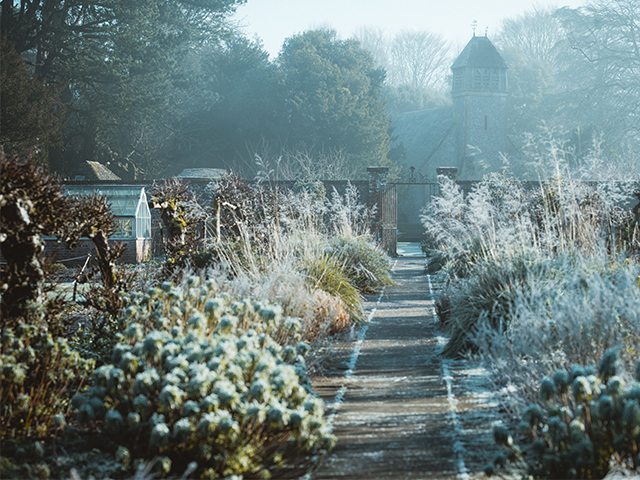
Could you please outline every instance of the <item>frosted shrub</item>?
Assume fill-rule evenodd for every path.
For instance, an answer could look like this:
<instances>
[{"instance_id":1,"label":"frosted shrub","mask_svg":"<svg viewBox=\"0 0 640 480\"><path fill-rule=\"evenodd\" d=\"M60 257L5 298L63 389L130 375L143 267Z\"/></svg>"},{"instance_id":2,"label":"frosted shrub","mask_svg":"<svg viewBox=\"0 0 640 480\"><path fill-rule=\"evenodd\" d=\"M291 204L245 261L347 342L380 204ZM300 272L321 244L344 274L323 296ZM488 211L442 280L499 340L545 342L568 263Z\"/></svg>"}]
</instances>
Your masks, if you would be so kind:
<instances>
[{"instance_id":1,"label":"frosted shrub","mask_svg":"<svg viewBox=\"0 0 640 480\"><path fill-rule=\"evenodd\" d=\"M49 334L39 332L35 326L21 325L15 329L4 328L1 336L0 359L0 420L2 439L15 438L26 436L41 436L55 432L65 424L64 415L69 409L70 399L81 387L93 370L94 364L93 360L86 360L70 347L65 338L54 338Z\"/></svg>"},{"instance_id":2,"label":"frosted shrub","mask_svg":"<svg viewBox=\"0 0 640 480\"><path fill-rule=\"evenodd\" d=\"M509 300L509 315L504 316L505 321L502 330L494 328L486 319L487 313L481 322L475 322L473 332L464 337L487 362L493 371L496 382L501 386L512 384L518 386L517 397L510 399L513 408L519 409L524 400L533 400L537 393L530 388L541 376L548 375L556 369L574 364L594 364L609 348L620 347L620 371L630 371L637 354L637 347L640 343L640 288L638 284L639 266L631 262L569 256L564 255L553 259L539 260L527 267L526 283L514 285L507 291ZM464 289L454 297L464 304ZM504 302L505 298L498 298L497 302Z\"/></svg>"},{"instance_id":3,"label":"frosted shrub","mask_svg":"<svg viewBox=\"0 0 640 480\"><path fill-rule=\"evenodd\" d=\"M229 272L234 280L224 287L254 298L265 298L283 304L288 313L303 317L305 331L309 338L318 339L326 333L339 332L349 325L349 319L358 320L362 317L362 292L375 290L390 282L390 262L385 253L373 243L367 233L370 211L359 202L357 188L349 184L342 196L334 188L330 201L325 198L324 186L320 183L297 184L292 192L281 188L263 196L236 178L232 189L223 182L210 186L223 201L221 205L221 229L223 240L210 246L217 252L210 258L218 258L223 269ZM256 202L268 202L262 208L271 212L268 218L260 214L253 215L250 206ZM235 237L232 241L223 239L230 236L231 231ZM224 227L233 219L233 228Z\"/></svg>"},{"instance_id":4,"label":"frosted shrub","mask_svg":"<svg viewBox=\"0 0 640 480\"><path fill-rule=\"evenodd\" d=\"M89 390L74 399L80 423L100 425L103 432L128 451L132 459L151 459L159 455L166 457L166 473L180 474L194 461L198 464L197 474L205 478L218 478L233 475L267 478L284 469L298 475L313 467L336 441L324 425L322 401L311 391L304 359L309 347L299 339L300 322L296 319L282 317L281 307L247 301L231 302L224 295L214 296L215 285L210 282L199 288L194 278L190 288L182 290L167 283L142 295L134 295L125 314L130 323L121 342L114 349L111 363L96 370Z\"/></svg>"},{"instance_id":5,"label":"frosted shrub","mask_svg":"<svg viewBox=\"0 0 640 480\"><path fill-rule=\"evenodd\" d=\"M540 384L541 403L531 405L524 411L516 440L520 445L515 445L512 437L504 426L495 426L494 437L497 443L503 446L505 453L499 454L486 471L491 474L504 468L507 461L524 469L528 478L598 479L605 477L612 466L620 466L636 471L640 466L640 363L636 365L635 376L627 385L624 379L616 375L617 371L616 350L611 349L604 354L598 366L586 367L576 364L570 370L560 369L551 376L543 378Z\"/></svg>"},{"instance_id":6,"label":"frosted shrub","mask_svg":"<svg viewBox=\"0 0 640 480\"><path fill-rule=\"evenodd\" d=\"M594 185L572 180L567 176L559 175L530 190L504 174L493 174L475 186L466 198L456 184L448 180L441 182L441 196L435 199L423 216L423 222L429 235L434 239L434 250L453 264L453 272L466 276L466 268L481 259L496 261L508 260L511 256L532 253L547 255L577 250L586 255L618 253L633 247L632 240L634 236L632 219L628 206L632 198L633 184L608 183L602 182Z\"/></svg>"},{"instance_id":7,"label":"frosted shrub","mask_svg":"<svg viewBox=\"0 0 640 480\"><path fill-rule=\"evenodd\" d=\"M341 299L350 318L357 321L363 319L363 303L362 298L353 280L344 264L337 258L329 254L313 256L302 259L299 267L306 274L313 289L319 289Z\"/></svg>"},{"instance_id":8,"label":"frosted shrub","mask_svg":"<svg viewBox=\"0 0 640 480\"><path fill-rule=\"evenodd\" d=\"M363 237L357 237L342 235L335 238L330 242L329 253L340 262L353 279L355 286L362 292L374 292L387 285L392 284L391 277L391 263L389 258L382 250L380 246Z\"/></svg>"},{"instance_id":9,"label":"frosted shrub","mask_svg":"<svg viewBox=\"0 0 640 480\"><path fill-rule=\"evenodd\" d=\"M328 221L331 231L339 234L348 235L366 235L374 212L369 209L359 201L359 196L357 188L349 182L343 196L341 196L338 191L334 188L331 196L331 200L326 202L326 209L328 216Z\"/></svg>"},{"instance_id":10,"label":"frosted shrub","mask_svg":"<svg viewBox=\"0 0 640 480\"><path fill-rule=\"evenodd\" d=\"M448 261L445 270L451 274L448 303L452 337L445 353L456 355L473 348L474 338L480 329L489 326L502 335L517 316L516 297L520 292L525 305L530 305L526 294L537 289L540 282L550 281L554 286L546 291L562 291L563 287L557 276L571 278L573 269L585 263L594 265L594 269L607 269L607 263L623 264L609 258L610 254L624 254L629 246L625 241L625 226L632 225L622 206L631 193L615 185L600 184L595 186L569 180L560 174L536 190L527 191L504 175L494 175L481 182L465 199L456 184L445 182L442 187L442 196L435 201L424 219L428 231L435 240L435 247ZM551 300L538 297L543 304ZM573 310L581 311L574 305Z\"/></svg>"}]
</instances>

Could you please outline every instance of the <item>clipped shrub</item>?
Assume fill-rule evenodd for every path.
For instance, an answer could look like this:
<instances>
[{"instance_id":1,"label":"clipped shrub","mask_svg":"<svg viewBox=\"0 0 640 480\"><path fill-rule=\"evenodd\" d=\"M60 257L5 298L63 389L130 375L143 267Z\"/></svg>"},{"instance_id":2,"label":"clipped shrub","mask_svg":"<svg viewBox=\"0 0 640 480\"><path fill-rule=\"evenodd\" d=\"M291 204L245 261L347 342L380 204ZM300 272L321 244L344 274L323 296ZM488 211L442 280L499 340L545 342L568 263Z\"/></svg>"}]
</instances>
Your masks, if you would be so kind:
<instances>
[{"instance_id":1,"label":"clipped shrub","mask_svg":"<svg viewBox=\"0 0 640 480\"><path fill-rule=\"evenodd\" d=\"M196 474L203 478L218 478L233 475L267 478L283 471L293 475L301 475L316 464L336 441L323 422L323 403L311 390L304 359L309 347L305 342L298 342L300 323L297 319L283 318L280 307L250 302L229 302L228 297L215 295L216 287L212 281L199 288L194 277L189 289L181 290L167 283L144 294L134 294L125 313L129 325L121 342L114 348L112 362L97 369L92 378L92 387L74 399L79 423L87 425L92 424L120 446L118 451L133 463L140 459L164 458L160 474L181 474L191 461L198 464Z\"/></svg>"},{"instance_id":2,"label":"clipped shrub","mask_svg":"<svg viewBox=\"0 0 640 480\"><path fill-rule=\"evenodd\" d=\"M22 325L14 329L4 328L1 337L0 372L0 422L2 438L19 438L25 436L44 436L52 426L56 427L68 410L71 397L78 392L93 370L94 362L83 358L70 347L65 338L54 338L49 334L38 332L35 326Z\"/></svg>"},{"instance_id":3,"label":"clipped shrub","mask_svg":"<svg viewBox=\"0 0 640 480\"><path fill-rule=\"evenodd\" d=\"M308 258L304 258L301 262L301 269L308 275L311 284L313 288L320 289L334 296L341 298L348 314L355 321L362 320L363 316L363 305L362 298L343 263L335 257L327 254L321 254Z\"/></svg>"},{"instance_id":4,"label":"clipped shrub","mask_svg":"<svg viewBox=\"0 0 640 480\"><path fill-rule=\"evenodd\" d=\"M389 258L379 245L369 241L364 237L356 237L349 235L340 235L330 242L329 253L339 261L352 279L354 284L359 291L371 293L393 283L391 279L391 263Z\"/></svg>"},{"instance_id":5,"label":"clipped shrub","mask_svg":"<svg viewBox=\"0 0 640 480\"><path fill-rule=\"evenodd\" d=\"M533 404L524 411L519 429L521 442L520 446L514 445L512 437L502 425L493 429L496 442L504 447L507 453L499 455L487 469L488 474L505 468L505 458L514 463L523 465L530 479L597 479L604 478L612 466L616 465L635 471L640 467L640 362L636 368L635 381L629 385L617 374L617 350L611 349L605 353L597 367L584 367L576 364L569 370L560 369L551 377L545 377L540 383L540 395L544 401L543 405Z\"/></svg>"}]
</instances>

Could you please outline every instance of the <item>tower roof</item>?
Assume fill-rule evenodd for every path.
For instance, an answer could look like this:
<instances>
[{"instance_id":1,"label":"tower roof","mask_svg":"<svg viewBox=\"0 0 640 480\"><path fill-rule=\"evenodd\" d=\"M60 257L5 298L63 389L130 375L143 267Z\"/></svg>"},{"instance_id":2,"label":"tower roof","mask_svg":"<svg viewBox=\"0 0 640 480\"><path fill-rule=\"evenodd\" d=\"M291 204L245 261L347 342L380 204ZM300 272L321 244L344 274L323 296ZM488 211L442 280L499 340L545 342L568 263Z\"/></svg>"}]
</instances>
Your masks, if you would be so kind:
<instances>
[{"instance_id":1,"label":"tower roof","mask_svg":"<svg viewBox=\"0 0 640 480\"><path fill-rule=\"evenodd\" d=\"M506 69L507 65L495 47L486 36L473 36L450 68L454 69L466 67L501 68Z\"/></svg>"}]
</instances>

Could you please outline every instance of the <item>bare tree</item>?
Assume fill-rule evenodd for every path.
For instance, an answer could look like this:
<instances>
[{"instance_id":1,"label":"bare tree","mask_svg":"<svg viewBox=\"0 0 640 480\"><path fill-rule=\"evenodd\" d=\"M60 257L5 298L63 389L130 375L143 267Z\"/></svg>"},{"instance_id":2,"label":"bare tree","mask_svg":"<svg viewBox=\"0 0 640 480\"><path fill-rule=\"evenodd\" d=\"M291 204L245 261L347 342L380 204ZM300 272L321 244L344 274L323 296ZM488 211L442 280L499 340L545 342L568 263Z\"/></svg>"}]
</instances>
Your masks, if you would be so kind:
<instances>
[{"instance_id":1,"label":"bare tree","mask_svg":"<svg viewBox=\"0 0 640 480\"><path fill-rule=\"evenodd\" d=\"M557 48L559 43L565 36L560 22L555 15L556 7L535 5L533 8L516 17L503 20L496 39L497 45L502 48L514 48L520 50L528 60L545 62L552 66L557 67Z\"/></svg>"},{"instance_id":2,"label":"bare tree","mask_svg":"<svg viewBox=\"0 0 640 480\"><path fill-rule=\"evenodd\" d=\"M370 52L374 59L376 66L387 69L389 65L389 42L388 37L383 28L370 26L361 26L354 35L354 38L359 41L362 47Z\"/></svg>"},{"instance_id":3,"label":"bare tree","mask_svg":"<svg viewBox=\"0 0 640 480\"><path fill-rule=\"evenodd\" d=\"M640 3L636 0L592 0L587 6L577 9L564 8L558 11L557 16L566 32L566 51L573 54L567 56L561 74L563 82L568 85L575 114L596 125L600 124L611 140L632 139L637 145L640 134L640 27Z\"/></svg>"},{"instance_id":4,"label":"bare tree","mask_svg":"<svg viewBox=\"0 0 640 480\"><path fill-rule=\"evenodd\" d=\"M444 85L452 59L450 46L441 35L431 33L427 31L409 30L404 30L392 37L386 34L382 28L367 26L358 28L354 36L361 44L363 48L367 49L373 56L377 66L385 69L387 73L386 81L388 85L397 86L408 86L418 89L431 91L441 90Z\"/></svg>"},{"instance_id":5,"label":"bare tree","mask_svg":"<svg viewBox=\"0 0 640 480\"><path fill-rule=\"evenodd\" d=\"M449 42L445 41L442 35L432 33L427 31L403 30L394 37L390 43L389 54L388 79L390 84L399 85L405 84L415 87L437 90L443 86L449 71L451 63Z\"/></svg>"}]
</instances>

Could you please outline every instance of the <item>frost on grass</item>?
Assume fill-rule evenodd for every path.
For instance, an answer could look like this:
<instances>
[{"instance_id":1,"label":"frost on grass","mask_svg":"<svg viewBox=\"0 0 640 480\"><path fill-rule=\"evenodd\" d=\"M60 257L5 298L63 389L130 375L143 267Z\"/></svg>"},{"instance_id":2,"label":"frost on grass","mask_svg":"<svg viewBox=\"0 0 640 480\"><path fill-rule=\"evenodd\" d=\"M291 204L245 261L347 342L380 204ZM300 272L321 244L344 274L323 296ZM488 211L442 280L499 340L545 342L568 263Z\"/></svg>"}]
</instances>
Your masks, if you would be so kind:
<instances>
[{"instance_id":1,"label":"frost on grass","mask_svg":"<svg viewBox=\"0 0 640 480\"><path fill-rule=\"evenodd\" d=\"M552 145L548 145L541 183L523 184L504 174L490 175L465 197L453 182L444 182L440 194L423 217L427 231L433 239L431 257L439 256L449 281L442 301L443 320L451 331L451 338L443 353L450 355L475 354L486 361L498 386L508 393L509 407L519 411L527 401L539 398L534 386L543 376L575 364L588 365L596 363L609 347L620 347L621 372L629 372L640 344L639 232L629 209L638 183L605 181L585 183L598 159L594 155L577 173L566 168L565 155Z\"/></svg>"}]
</instances>

